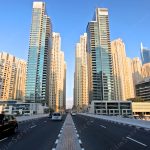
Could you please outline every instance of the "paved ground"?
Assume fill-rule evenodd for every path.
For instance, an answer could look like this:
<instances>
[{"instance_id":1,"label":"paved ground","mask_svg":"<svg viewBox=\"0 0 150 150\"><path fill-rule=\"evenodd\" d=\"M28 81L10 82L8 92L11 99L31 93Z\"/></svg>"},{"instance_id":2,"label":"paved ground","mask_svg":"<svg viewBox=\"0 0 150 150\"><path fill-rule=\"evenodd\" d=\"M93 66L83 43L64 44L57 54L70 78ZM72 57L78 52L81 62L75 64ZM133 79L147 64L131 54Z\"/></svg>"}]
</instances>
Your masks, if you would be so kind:
<instances>
[{"instance_id":1,"label":"paved ground","mask_svg":"<svg viewBox=\"0 0 150 150\"><path fill-rule=\"evenodd\" d=\"M74 135L75 139L76 137L74 131L78 131L76 135L79 134L78 139L82 139L75 144L79 144L80 141L80 146L86 150L150 150L150 131L146 131L140 128L136 128L132 126L124 125L112 122L91 117L81 115L77 115L72 117L76 127L73 131L73 123L70 117L66 122L67 127L63 126L62 134L64 130L64 134L60 135L60 146L59 143L59 135L65 120L65 116L63 117L63 121L52 121L48 118L42 118L35 120L21 123L19 126L19 133L10 136L3 140L0 140L0 150L51 150L58 145L63 148L64 143L69 143L71 148L75 146L70 142ZM60 148L56 150L61 150ZM71 150L73 149L68 149Z\"/></svg>"},{"instance_id":2,"label":"paved ground","mask_svg":"<svg viewBox=\"0 0 150 150\"><path fill-rule=\"evenodd\" d=\"M81 149L77 135L74 125L72 118L70 114L68 114L64 124L63 127L62 132L60 136L60 138L58 144L56 148L56 150L81 150Z\"/></svg>"},{"instance_id":3,"label":"paved ground","mask_svg":"<svg viewBox=\"0 0 150 150\"><path fill-rule=\"evenodd\" d=\"M52 121L48 118L47 117L31 121L26 122L19 124L19 132L16 134L8 137L2 141L1 139L0 142L0 150L50 150L54 147L56 147L55 142L57 138L61 128L65 119L65 115L63 118L63 121Z\"/></svg>"},{"instance_id":4,"label":"paved ground","mask_svg":"<svg viewBox=\"0 0 150 150\"><path fill-rule=\"evenodd\" d=\"M83 115L96 118L107 120L114 121L120 123L122 123L136 126L141 127L147 129L149 129L150 131L150 121L142 120L135 119L131 118L124 118L120 116L121 117L117 116L112 116L100 115L85 113L81 113L79 114Z\"/></svg>"},{"instance_id":5,"label":"paved ground","mask_svg":"<svg viewBox=\"0 0 150 150\"><path fill-rule=\"evenodd\" d=\"M150 131L146 131L142 129L136 128L131 126L123 125L117 123L113 123L109 121L99 119L81 115L75 115L77 116L73 116L73 120L77 129L78 132L81 140L83 144L82 145L85 150L150 150Z\"/></svg>"}]
</instances>

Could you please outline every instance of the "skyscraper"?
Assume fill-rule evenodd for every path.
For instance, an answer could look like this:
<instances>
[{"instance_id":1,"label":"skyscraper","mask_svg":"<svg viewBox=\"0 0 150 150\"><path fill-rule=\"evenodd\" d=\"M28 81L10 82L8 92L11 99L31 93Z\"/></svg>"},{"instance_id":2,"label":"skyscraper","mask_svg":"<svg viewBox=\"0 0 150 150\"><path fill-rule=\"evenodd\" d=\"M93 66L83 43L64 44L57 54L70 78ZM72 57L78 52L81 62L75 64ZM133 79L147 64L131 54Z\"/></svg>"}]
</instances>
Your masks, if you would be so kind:
<instances>
[{"instance_id":1,"label":"skyscraper","mask_svg":"<svg viewBox=\"0 0 150 150\"><path fill-rule=\"evenodd\" d=\"M64 59L64 52L61 51L61 38L59 33L52 32L52 49L50 59L50 66L49 87L49 107L55 110L56 111L64 111L65 107L66 89L66 63Z\"/></svg>"},{"instance_id":2,"label":"skyscraper","mask_svg":"<svg viewBox=\"0 0 150 150\"><path fill-rule=\"evenodd\" d=\"M147 78L150 77L150 63L147 63L143 65L142 68L142 76L143 78Z\"/></svg>"},{"instance_id":3,"label":"skyscraper","mask_svg":"<svg viewBox=\"0 0 150 150\"><path fill-rule=\"evenodd\" d=\"M132 73L132 60L130 58L126 57L126 73L125 71L126 79L125 77L126 80L125 81L127 86L125 88L126 95L126 99L134 98L135 97L134 88L133 80Z\"/></svg>"},{"instance_id":4,"label":"skyscraper","mask_svg":"<svg viewBox=\"0 0 150 150\"><path fill-rule=\"evenodd\" d=\"M97 8L94 17L93 21L89 22L87 26L87 49L88 57L87 55L88 61L88 80L89 86L88 84L89 90L89 99L90 101L95 100L106 100L111 101L109 100L114 100L114 84L113 80L112 63L111 49L110 38L109 26L108 11L106 8Z\"/></svg>"},{"instance_id":5,"label":"skyscraper","mask_svg":"<svg viewBox=\"0 0 150 150\"><path fill-rule=\"evenodd\" d=\"M87 66L87 58L86 47L87 39L87 35L85 32L84 35L80 36L80 42L76 44L75 59L75 66L74 83L74 107L79 110L80 109L81 109L88 105L88 83Z\"/></svg>"},{"instance_id":6,"label":"skyscraper","mask_svg":"<svg viewBox=\"0 0 150 150\"><path fill-rule=\"evenodd\" d=\"M120 100L124 100L135 97L134 96L134 88L133 77L137 77L136 75L137 71L136 73L137 70L140 71L140 67L138 66L137 59L133 62L130 58L126 57L125 45L123 41L121 39L117 39L111 42L111 48L113 60L113 65L114 81L115 95L115 99Z\"/></svg>"},{"instance_id":7,"label":"skyscraper","mask_svg":"<svg viewBox=\"0 0 150 150\"><path fill-rule=\"evenodd\" d=\"M30 40L28 56L27 70L26 87L26 102L39 102L44 104L48 102L48 98L49 80L49 66L50 60L49 62L50 57L51 43L51 24L50 19L46 14L45 3L43 2L33 2L32 22L30 36Z\"/></svg>"},{"instance_id":8,"label":"skyscraper","mask_svg":"<svg viewBox=\"0 0 150 150\"><path fill-rule=\"evenodd\" d=\"M13 99L18 100L24 101L25 99L25 90L26 72L26 61L23 60L15 57L15 56L9 54L4 52L0 52L0 99L7 100Z\"/></svg>"},{"instance_id":9,"label":"skyscraper","mask_svg":"<svg viewBox=\"0 0 150 150\"><path fill-rule=\"evenodd\" d=\"M114 80L115 97L116 100L124 100L126 99L126 95L125 88L127 86L125 80L126 82L126 55L125 46L124 42L120 39L117 39L111 42L111 46L113 62L113 66Z\"/></svg>"},{"instance_id":10,"label":"skyscraper","mask_svg":"<svg viewBox=\"0 0 150 150\"><path fill-rule=\"evenodd\" d=\"M134 86L142 80L142 65L141 60L137 57L135 58L133 58L132 61L132 74Z\"/></svg>"},{"instance_id":11,"label":"skyscraper","mask_svg":"<svg viewBox=\"0 0 150 150\"><path fill-rule=\"evenodd\" d=\"M142 42L141 45L141 56L142 64L150 63L150 49L143 47Z\"/></svg>"}]
</instances>

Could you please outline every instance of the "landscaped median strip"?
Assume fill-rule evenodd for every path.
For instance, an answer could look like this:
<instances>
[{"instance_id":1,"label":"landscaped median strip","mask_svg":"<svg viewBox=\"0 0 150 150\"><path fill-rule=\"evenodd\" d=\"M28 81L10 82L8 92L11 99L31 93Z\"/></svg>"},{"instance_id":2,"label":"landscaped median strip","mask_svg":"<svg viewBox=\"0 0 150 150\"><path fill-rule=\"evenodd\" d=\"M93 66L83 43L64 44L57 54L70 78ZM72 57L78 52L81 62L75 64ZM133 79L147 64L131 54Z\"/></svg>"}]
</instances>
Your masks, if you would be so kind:
<instances>
[{"instance_id":1,"label":"landscaped median strip","mask_svg":"<svg viewBox=\"0 0 150 150\"><path fill-rule=\"evenodd\" d=\"M77 131L73 122L72 118L70 114L68 114L61 130L60 129L60 134L58 136L59 139L55 140L58 141L54 143L56 144L57 142L56 148L51 149L54 150L83 150L80 145L80 141L82 143L80 139L78 139L79 135L78 137L77 134L78 136Z\"/></svg>"}]
</instances>

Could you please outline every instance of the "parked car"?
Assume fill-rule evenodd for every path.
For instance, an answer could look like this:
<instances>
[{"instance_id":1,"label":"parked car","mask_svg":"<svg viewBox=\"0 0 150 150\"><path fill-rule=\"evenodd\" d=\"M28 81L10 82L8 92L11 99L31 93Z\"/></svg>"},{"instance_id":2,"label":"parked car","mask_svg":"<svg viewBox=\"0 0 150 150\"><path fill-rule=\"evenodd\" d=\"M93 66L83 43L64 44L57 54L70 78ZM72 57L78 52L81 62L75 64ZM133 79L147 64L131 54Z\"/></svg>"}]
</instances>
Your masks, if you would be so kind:
<instances>
[{"instance_id":1,"label":"parked car","mask_svg":"<svg viewBox=\"0 0 150 150\"><path fill-rule=\"evenodd\" d=\"M52 120L62 120L62 116L61 113L55 112L52 114Z\"/></svg>"},{"instance_id":2,"label":"parked car","mask_svg":"<svg viewBox=\"0 0 150 150\"><path fill-rule=\"evenodd\" d=\"M18 123L15 117L11 115L1 114L0 115L0 138L7 136L8 133L15 133L17 131L18 127Z\"/></svg>"}]
</instances>

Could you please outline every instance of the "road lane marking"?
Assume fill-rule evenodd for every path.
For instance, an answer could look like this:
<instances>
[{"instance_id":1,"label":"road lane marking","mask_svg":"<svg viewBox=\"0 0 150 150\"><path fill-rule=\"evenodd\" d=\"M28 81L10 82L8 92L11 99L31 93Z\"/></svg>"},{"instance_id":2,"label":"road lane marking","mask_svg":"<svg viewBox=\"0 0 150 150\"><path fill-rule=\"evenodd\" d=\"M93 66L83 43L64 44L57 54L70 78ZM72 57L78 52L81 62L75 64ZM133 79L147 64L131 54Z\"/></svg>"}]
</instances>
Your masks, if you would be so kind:
<instances>
[{"instance_id":1,"label":"road lane marking","mask_svg":"<svg viewBox=\"0 0 150 150\"><path fill-rule=\"evenodd\" d=\"M55 144L58 144L58 138L55 142Z\"/></svg>"},{"instance_id":2,"label":"road lane marking","mask_svg":"<svg viewBox=\"0 0 150 150\"><path fill-rule=\"evenodd\" d=\"M48 121L43 121L46 123Z\"/></svg>"},{"instance_id":3,"label":"road lane marking","mask_svg":"<svg viewBox=\"0 0 150 150\"><path fill-rule=\"evenodd\" d=\"M107 128L105 126L101 125L99 125L103 128Z\"/></svg>"},{"instance_id":4,"label":"road lane marking","mask_svg":"<svg viewBox=\"0 0 150 150\"><path fill-rule=\"evenodd\" d=\"M79 143L82 144L82 142L79 138Z\"/></svg>"},{"instance_id":5,"label":"road lane marking","mask_svg":"<svg viewBox=\"0 0 150 150\"><path fill-rule=\"evenodd\" d=\"M5 140L9 138L7 137L2 139L0 141L1 142Z\"/></svg>"},{"instance_id":6,"label":"road lane marking","mask_svg":"<svg viewBox=\"0 0 150 150\"><path fill-rule=\"evenodd\" d=\"M29 128L33 128L37 126L38 125L34 125Z\"/></svg>"},{"instance_id":7,"label":"road lane marking","mask_svg":"<svg viewBox=\"0 0 150 150\"><path fill-rule=\"evenodd\" d=\"M131 137L126 137L126 138L135 142L146 147L147 147L147 145L134 139L130 138Z\"/></svg>"}]
</instances>

